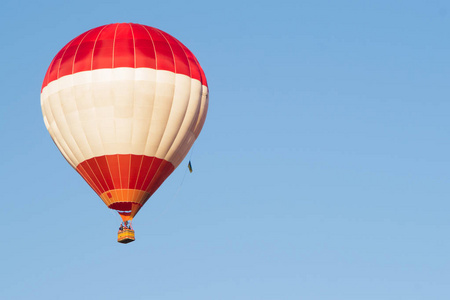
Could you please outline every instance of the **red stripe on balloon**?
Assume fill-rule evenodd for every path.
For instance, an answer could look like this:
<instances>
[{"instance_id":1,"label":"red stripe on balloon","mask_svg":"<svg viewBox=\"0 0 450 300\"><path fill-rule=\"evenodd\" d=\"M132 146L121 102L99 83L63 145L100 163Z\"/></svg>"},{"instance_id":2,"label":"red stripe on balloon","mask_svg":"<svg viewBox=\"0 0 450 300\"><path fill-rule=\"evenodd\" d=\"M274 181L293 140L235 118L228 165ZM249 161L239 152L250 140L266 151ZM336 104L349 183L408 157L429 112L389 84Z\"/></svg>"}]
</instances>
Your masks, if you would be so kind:
<instances>
[{"instance_id":1,"label":"red stripe on balloon","mask_svg":"<svg viewBox=\"0 0 450 300\"><path fill-rule=\"evenodd\" d=\"M111 190L118 189L136 189L148 192L151 196L157 189L174 170L174 166L169 162L159 158L142 155L136 155L130 154L126 155L118 154L116 155L108 155L92 158L84 161L78 165L76 169L81 176L85 179L98 195Z\"/></svg>"},{"instance_id":2,"label":"red stripe on balloon","mask_svg":"<svg viewBox=\"0 0 450 300\"><path fill-rule=\"evenodd\" d=\"M195 57L189 49L172 36L158 29L144 25L129 23L117 23L98 27L81 34L70 42L56 55L49 68L43 82L42 88L61 77L79 72L99 69L124 67L137 68L150 68L158 70L164 70L186 75L201 81L203 85L207 85L206 79L203 70Z\"/></svg>"},{"instance_id":3,"label":"red stripe on balloon","mask_svg":"<svg viewBox=\"0 0 450 300\"><path fill-rule=\"evenodd\" d=\"M110 205L109 208L123 212L126 211L131 211L132 209L133 203L127 202L117 202ZM128 214L126 213L120 213L123 214L127 215ZM128 213L129 216L131 214L129 213Z\"/></svg>"}]
</instances>

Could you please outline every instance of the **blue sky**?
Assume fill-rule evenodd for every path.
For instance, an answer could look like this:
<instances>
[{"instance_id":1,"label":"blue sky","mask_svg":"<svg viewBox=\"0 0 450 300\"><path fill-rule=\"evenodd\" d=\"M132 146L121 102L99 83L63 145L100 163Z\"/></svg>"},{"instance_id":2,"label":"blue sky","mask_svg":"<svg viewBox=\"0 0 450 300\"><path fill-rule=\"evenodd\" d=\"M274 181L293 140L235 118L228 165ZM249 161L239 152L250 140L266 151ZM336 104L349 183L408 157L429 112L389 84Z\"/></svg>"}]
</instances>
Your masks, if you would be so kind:
<instances>
[{"instance_id":1,"label":"blue sky","mask_svg":"<svg viewBox=\"0 0 450 300\"><path fill-rule=\"evenodd\" d=\"M450 268L449 139L450 93L448 82L450 70L450 4L446 1L297 1L259 2L227 1L121 1L33 2L4 0L0 5L2 86L0 170L2 192L0 213L5 229L0 244L0 299L9 299L184 299L283 300L450 299ZM134 22L156 27L178 38L196 55L206 73L210 90L210 107L205 126L191 153L194 173L187 173L186 162L179 167L133 220L137 241L126 246L115 242L120 218L107 207L59 154L44 126L40 105L40 88L47 68L54 55L71 39L93 27L116 22Z\"/></svg>"}]
</instances>

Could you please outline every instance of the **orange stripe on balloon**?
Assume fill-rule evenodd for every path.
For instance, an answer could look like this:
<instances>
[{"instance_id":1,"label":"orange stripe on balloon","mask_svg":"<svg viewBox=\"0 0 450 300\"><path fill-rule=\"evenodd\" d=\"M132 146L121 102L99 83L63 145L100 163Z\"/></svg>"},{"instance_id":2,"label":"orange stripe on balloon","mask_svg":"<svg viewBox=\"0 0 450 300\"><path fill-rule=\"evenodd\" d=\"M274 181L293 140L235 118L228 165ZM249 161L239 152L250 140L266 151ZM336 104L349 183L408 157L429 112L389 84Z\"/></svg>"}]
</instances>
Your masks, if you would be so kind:
<instances>
[{"instance_id":1,"label":"orange stripe on balloon","mask_svg":"<svg viewBox=\"0 0 450 300\"><path fill-rule=\"evenodd\" d=\"M169 162L159 158L142 155L126 154L118 154L116 155L107 155L89 159L79 164L76 169L80 174L100 197L108 207L121 211L130 211L133 203L142 206L174 170L174 166Z\"/></svg>"}]
</instances>

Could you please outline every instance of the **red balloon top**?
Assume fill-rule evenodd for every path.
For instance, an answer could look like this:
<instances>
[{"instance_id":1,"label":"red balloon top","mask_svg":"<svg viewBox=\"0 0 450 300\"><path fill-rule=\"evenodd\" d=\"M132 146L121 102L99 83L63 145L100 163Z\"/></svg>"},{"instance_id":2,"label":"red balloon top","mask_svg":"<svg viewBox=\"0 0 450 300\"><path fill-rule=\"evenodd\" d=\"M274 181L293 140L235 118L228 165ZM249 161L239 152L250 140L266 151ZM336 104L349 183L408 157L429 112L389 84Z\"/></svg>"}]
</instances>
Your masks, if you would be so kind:
<instances>
[{"instance_id":1,"label":"red balloon top","mask_svg":"<svg viewBox=\"0 0 450 300\"><path fill-rule=\"evenodd\" d=\"M92 29L78 36L61 49L50 64L43 82L42 89L51 82L61 77L79 72L99 69L124 67L135 68L151 68L157 70L164 70L186 75L200 81L203 85L207 85L206 77L198 61L189 49L172 36L158 29L144 25L129 23L117 23L102 26Z\"/></svg>"}]
</instances>

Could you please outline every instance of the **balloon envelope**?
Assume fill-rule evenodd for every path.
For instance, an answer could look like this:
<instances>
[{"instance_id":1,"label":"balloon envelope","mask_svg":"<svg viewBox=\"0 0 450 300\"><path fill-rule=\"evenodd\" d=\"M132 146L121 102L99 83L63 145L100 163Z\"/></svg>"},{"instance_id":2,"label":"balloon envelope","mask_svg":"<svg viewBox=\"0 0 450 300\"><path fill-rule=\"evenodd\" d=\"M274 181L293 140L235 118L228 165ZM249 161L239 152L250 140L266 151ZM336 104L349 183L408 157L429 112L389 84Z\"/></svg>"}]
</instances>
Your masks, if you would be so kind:
<instances>
[{"instance_id":1,"label":"balloon envelope","mask_svg":"<svg viewBox=\"0 0 450 300\"><path fill-rule=\"evenodd\" d=\"M170 35L156 28L133 23L117 23L94 28L78 36L61 49L51 63L45 76L41 92L41 105L45 124L53 140L65 158L86 181L110 209L118 210L124 220L130 220L164 181L183 160L202 129L208 108L208 88L204 73L196 58L187 47Z\"/></svg>"}]
</instances>

